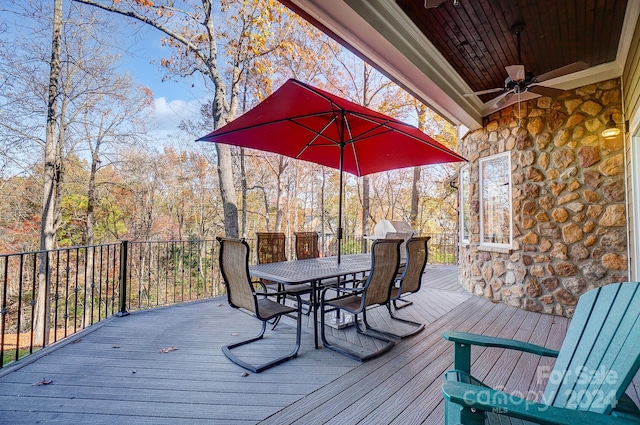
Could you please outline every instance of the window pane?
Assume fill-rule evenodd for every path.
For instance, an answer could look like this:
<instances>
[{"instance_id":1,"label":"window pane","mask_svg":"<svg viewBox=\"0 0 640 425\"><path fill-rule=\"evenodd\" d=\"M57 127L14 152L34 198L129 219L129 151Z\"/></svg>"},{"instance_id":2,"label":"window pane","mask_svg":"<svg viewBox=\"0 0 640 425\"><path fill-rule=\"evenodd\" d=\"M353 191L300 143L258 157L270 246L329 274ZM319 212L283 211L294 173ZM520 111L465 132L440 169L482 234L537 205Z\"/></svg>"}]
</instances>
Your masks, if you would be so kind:
<instances>
[{"instance_id":1,"label":"window pane","mask_svg":"<svg viewBox=\"0 0 640 425\"><path fill-rule=\"evenodd\" d=\"M470 238L469 224L470 212L470 174L469 167L467 166L461 169L460 176L461 187L460 194L461 197L460 202L461 215L460 219L461 229L461 240L465 242L469 242Z\"/></svg>"},{"instance_id":2,"label":"window pane","mask_svg":"<svg viewBox=\"0 0 640 425\"><path fill-rule=\"evenodd\" d=\"M501 244L510 245L511 241L511 237L510 176L510 155L501 155L484 160L480 163L481 181L482 193L481 191L482 203L482 243L487 244Z\"/></svg>"}]
</instances>

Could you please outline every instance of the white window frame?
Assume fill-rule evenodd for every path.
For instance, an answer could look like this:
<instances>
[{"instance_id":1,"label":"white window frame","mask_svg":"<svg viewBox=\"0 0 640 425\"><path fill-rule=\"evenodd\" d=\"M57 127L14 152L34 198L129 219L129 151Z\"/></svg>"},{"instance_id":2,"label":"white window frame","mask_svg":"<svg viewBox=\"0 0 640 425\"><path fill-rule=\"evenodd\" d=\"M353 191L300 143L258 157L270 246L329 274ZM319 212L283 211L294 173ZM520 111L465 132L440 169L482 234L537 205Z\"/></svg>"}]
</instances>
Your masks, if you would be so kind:
<instances>
[{"instance_id":1,"label":"white window frame","mask_svg":"<svg viewBox=\"0 0 640 425\"><path fill-rule=\"evenodd\" d=\"M503 153L494 155L479 159L479 174L480 206L480 246L490 248L505 248L507 249L512 247L513 231L512 189L511 160L511 155L509 151ZM502 186L507 186L507 196L508 200L506 204L506 211L508 215L508 233L507 242L485 241L485 227L487 227L485 220L485 184L485 169L488 162L499 159L502 160L506 159L507 165L505 171L507 181L499 184Z\"/></svg>"},{"instance_id":2,"label":"white window frame","mask_svg":"<svg viewBox=\"0 0 640 425\"><path fill-rule=\"evenodd\" d=\"M468 163L460 168L459 175L459 210L460 236L460 241L466 244L470 243L470 210L471 206L470 197L470 167Z\"/></svg>"}]
</instances>

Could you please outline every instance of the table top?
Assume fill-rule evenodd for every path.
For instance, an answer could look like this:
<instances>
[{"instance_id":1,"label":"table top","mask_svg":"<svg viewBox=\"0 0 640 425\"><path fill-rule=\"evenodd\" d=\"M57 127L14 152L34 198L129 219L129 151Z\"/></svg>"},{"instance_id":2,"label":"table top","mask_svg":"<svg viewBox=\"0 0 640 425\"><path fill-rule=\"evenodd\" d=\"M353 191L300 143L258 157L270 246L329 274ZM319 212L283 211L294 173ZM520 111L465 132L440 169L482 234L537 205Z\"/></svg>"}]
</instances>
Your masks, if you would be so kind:
<instances>
[{"instance_id":1,"label":"table top","mask_svg":"<svg viewBox=\"0 0 640 425\"><path fill-rule=\"evenodd\" d=\"M309 282L357 273L369 271L371 268L371 254L351 254L341 256L341 263L337 264L337 256L300 260L296 260L255 265L249 267L249 271L252 276L285 284L296 284Z\"/></svg>"}]
</instances>

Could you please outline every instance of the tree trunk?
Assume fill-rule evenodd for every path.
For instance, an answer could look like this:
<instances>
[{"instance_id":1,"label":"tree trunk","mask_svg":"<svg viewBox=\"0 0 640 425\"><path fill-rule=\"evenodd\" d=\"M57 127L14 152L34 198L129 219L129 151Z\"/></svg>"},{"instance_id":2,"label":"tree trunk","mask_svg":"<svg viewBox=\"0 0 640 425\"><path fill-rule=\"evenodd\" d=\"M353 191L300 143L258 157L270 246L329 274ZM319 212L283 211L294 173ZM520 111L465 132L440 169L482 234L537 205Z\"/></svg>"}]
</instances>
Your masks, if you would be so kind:
<instances>
[{"instance_id":1,"label":"tree trunk","mask_svg":"<svg viewBox=\"0 0 640 425\"><path fill-rule=\"evenodd\" d=\"M223 204L225 229L225 233L227 237L237 238L239 234L238 223L238 215L237 202L233 178L231 155L231 150L229 145L216 143L216 150L218 158L218 174L220 182L220 187L221 197Z\"/></svg>"},{"instance_id":2,"label":"tree trunk","mask_svg":"<svg viewBox=\"0 0 640 425\"><path fill-rule=\"evenodd\" d=\"M40 250L47 251L55 249L56 215L58 196L58 186L57 181L59 177L60 167L59 149L56 145L56 130L58 122L57 105L58 89L60 70L62 15L62 0L54 0L54 8L52 38L52 48L50 68L50 78L48 92L47 117L44 156L44 171L43 200L40 245ZM40 255L40 262L38 284L38 291L34 326L36 342L42 341L44 347L49 342L49 272L48 251Z\"/></svg>"},{"instance_id":3,"label":"tree trunk","mask_svg":"<svg viewBox=\"0 0 640 425\"><path fill-rule=\"evenodd\" d=\"M100 161L99 157L100 141L98 139L92 153L92 159L88 184L87 197L86 235L85 244L90 247L94 244L94 210L97 202L96 187L96 177ZM92 292L94 276L93 274L94 266L94 249L87 247L85 271L85 295L84 322L85 327L91 325L91 308L87 308L87 300L92 303Z\"/></svg>"},{"instance_id":4,"label":"tree trunk","mask_svg":"<svg viewBox=\"0 0 640 425\"><path fill-rule=\"evenodd\" d=\"M241 231L242 237L247 238L247 205L248 191L246 175L245 160L244 148L240 148L241 183L242 209L242 214Z\"/></svg>"},{"instance_id":5,"label":"tree trunk","mask_svg":"<svg viewBox=\"0 0 640 425\"><path fill-rule=\"evenodd\" d=\"M369 183L370 183L368 175L362 178L362 234L363 236L369 232L370 198L369 200L370 192ZM368 252L368 241L362 237L362 252L364 253Z\"/></svg>"},{"instance_id":6,"label":"tree trunk","mask_svg":"<svg viewBox=\"0 0 640 425\"><path fill-rule=\"evenodd\" d=\"M276 202L275 232L281 232L282 227L283 215L282 205L285 191L283 185L283 176L288 164L287 160L281 155L278 160L277 176L276 183L277 185Z\"/></svg>"},{"instance_id":7,"label":"tree trunk","mask_svg":"<svg viewBox=\"0 0 640 425\"><path fill-rule=\"evenodd\" d=\"M419 194L418 187L420 179L421 171L421 167L417 166L413 168L413 176L411 196L411 203L410 218L409 216L411 226L414 230L418 230L418 218L419 198Z\"/></svg>"}]
</instances>

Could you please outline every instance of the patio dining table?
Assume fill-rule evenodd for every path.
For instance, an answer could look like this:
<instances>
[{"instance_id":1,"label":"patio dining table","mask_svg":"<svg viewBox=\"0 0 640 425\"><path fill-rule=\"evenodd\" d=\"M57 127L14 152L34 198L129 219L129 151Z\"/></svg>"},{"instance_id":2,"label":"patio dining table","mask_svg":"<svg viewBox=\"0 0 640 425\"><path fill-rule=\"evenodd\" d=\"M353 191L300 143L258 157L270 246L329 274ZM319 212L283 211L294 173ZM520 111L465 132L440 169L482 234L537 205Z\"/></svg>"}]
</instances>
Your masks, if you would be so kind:
<instances>
[{"instance_id":1,"label":"patio dining table","mask_svg":"<svg viewBox=\"0 0 640 425\"><path fill-rule=\"evenodd\" d=\"M286 285L296 285L308 283L312 286L311 299L314 320L314 339L315 347L319 349L317 321L318 317L318 283L323 280L333 278L339 278L355 274L368 272L371 268L371 254L351 254L342 256L339 264L336 256L268 263L255 265L249 267L250 274L255 277L274 281Z\"/></svg>"}]
</instances>

